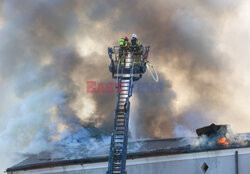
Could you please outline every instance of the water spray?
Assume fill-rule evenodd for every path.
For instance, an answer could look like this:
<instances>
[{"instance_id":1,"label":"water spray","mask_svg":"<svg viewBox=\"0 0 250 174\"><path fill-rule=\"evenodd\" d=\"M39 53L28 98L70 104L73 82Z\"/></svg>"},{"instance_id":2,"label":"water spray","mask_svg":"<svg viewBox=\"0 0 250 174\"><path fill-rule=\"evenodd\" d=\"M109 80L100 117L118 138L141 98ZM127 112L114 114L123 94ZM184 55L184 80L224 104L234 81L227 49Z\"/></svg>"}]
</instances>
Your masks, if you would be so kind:
<instances>
[{"instance_id":1,"label":"water spray","mask_svg":"<svg viewBox=\"0 0 250 174\"><path fill-rule=\"evenodd\" d=\"M158 79L158 74L153 65L148 61L147 60L147 65L146 63L147 68L149 71L153 79L157 82L158 82L159 78Z\"/></svg>"}]
</instances>

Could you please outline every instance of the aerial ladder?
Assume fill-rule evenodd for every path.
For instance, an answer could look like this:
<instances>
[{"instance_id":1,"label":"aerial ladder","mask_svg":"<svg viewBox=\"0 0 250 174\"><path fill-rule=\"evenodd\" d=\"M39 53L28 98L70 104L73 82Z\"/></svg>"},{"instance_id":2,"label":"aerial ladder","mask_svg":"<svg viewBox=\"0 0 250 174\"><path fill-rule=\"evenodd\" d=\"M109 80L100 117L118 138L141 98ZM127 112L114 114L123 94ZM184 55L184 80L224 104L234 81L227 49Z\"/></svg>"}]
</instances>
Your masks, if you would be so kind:
<instances>
[{"instance_id":1,"label":"aerial ladder","mask_svg":"<svg viewBox=\"0 0 250 174\"><path fill-rule=\"evenodd\" d=\"M120 46L108 47L108 52L111 63L110 64L109 69L112 74L112 76L116 81L118 91L116 107L114 114L114 125L113 132L111 138L110 150L108 168L107 174L126 174L126 160L127 154L128 132L128 127L130 107L130 102L129 100L132 95L134 85L135 81L139 80L146 71L148 62L149 46L145 47L137 47L123 48L122 49Z\"/></svg>"}]
</instances>

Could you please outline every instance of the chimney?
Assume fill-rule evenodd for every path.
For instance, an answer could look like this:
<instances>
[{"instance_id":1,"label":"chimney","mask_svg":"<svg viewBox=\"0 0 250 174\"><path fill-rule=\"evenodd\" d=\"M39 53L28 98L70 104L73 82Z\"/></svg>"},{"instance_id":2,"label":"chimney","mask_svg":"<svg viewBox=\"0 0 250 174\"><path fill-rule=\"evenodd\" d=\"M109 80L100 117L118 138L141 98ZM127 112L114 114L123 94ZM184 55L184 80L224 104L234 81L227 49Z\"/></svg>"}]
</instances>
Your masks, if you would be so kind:
<instances>
[{"instance_id":1,"label":"chimney","mask_svg":"<svg viewBox=\"0 0 250 174\"><path fill-rule=\"evenodd\" d=\"M205 135L209 137L225 137L228 129L228 125L216 125L213 123L209 126L208 126L197 129L196 130L197 135L200 136Z\"/></svg>"}]
</instances>

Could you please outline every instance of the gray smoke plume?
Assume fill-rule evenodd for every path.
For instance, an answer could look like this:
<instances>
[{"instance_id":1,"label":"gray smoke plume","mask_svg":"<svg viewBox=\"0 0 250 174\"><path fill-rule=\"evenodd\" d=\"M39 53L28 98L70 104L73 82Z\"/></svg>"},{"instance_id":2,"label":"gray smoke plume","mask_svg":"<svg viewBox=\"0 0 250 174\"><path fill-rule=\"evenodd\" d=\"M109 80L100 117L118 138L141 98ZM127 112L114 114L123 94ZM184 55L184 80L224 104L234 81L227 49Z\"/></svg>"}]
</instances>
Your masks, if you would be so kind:
<instances>
[{"instance_id":1,"label":"gray smoke plume","mask_svg":"<svg viewBox=\"0 0 250 174\"><path fill-rule=\"evenodd\" d=\"M132 103L130 122L131 134L135 137L167 137L188 135L182 132L193 132L195 128L214 122L231 124L234 131L248 131L249 99L248 88L250 84L248 68L250 64L248 47L249 41L249 31L247 1L223 1L207 0L203 1L193 0L188 3L178 0L159 0L155 1L135 0L120 1L114 0L56 0L52 1L46 0L1 0L0 5L0 84L1 95L0 106L0 159L10 156L9 161L0 165L2 170L21 159L16 157L16 153L35 153L48 148L53 140L63 138L61 134L66 130L74 131L78 129L79 125L92 125L111 132L113 123L113 113L115 106L116 94L86 94L86 81L112 82L111 75L108 71L109 60L107 54L107 47L118 44L120 37L136 33L143 44L151 46L150 61L154 64L160 75L160 82L164 84L163 92L159 94L135 94ZM141 82L152 82L150 75L146 74Z\"/></svg>"}]
</instances>

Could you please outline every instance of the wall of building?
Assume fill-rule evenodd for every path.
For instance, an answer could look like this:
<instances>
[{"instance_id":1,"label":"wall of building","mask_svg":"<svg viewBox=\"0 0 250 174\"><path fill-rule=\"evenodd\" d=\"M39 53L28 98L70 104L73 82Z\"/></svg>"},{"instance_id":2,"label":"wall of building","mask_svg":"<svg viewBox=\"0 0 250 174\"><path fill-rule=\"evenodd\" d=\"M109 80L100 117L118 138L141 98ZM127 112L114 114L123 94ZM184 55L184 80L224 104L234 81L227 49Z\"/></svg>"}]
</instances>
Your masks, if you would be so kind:
<instances>
[{"instance_id":1,"label":"wall of building","mask_svg":"<svg viewBox=\"0 0 250 174\"><path fill-rule=\"evenodd\" d=\"M206 174L236 174L236 163L235 152L238 151L238 158L239 174L250 174L250 148L243 148L241 149L234 149L214 151L195 153L165 156L144 158L136 159L127 161L127 173L130 174L182 174L203 174L201 167L204 162L208 165L208 169ZM94 163L96 164L75 165L59 167L25 171L14 172L11 174L47 174L51 173L58 174L105 174L107 167L107 163Z\"/></svg>"}]
</instances>

